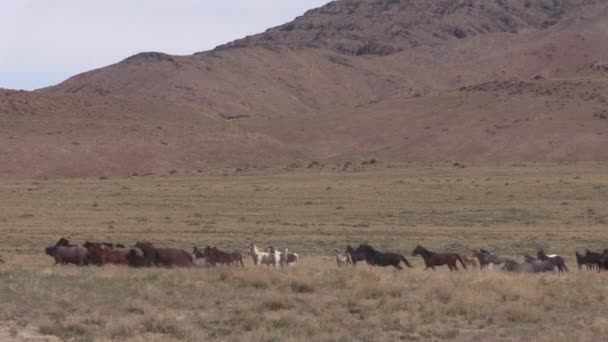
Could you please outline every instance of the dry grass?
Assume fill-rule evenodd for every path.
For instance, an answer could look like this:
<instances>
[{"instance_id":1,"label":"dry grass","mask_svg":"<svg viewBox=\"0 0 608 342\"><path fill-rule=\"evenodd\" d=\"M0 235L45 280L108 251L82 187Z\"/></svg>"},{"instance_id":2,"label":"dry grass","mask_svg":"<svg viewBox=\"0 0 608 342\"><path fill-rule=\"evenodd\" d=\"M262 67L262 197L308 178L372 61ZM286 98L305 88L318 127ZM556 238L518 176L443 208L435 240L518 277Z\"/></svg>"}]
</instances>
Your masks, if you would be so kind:
<instances>
[{"instance_id":1,"label":"dry grass","mask_svg":"<svg viewBox=\"0 0 608 342\"><path fill-rule=\"evenodd\" d=\"M433 249L465 252L476 247L486 247L511 256L534 252L538 246L565 255L572 270L574 248L602 248L608 234L604 229L608 191L607 164L451 167L446 165L376 166L352 172L278 171L253 172L232 176L206 174L195 177L56 181L0 184L2 251L6 264L0 264L0 339L21 339L43 335L75 340L161 340L288 341L415 340L596 341L608 335L608 321L604 316L608 295L605 274L572 271L569 275L520 275L473 271L457 273L422 271L419 260L414 259L416 268L399 272L388 269L337 269L330 253L336 247L368 241L381 248L407 254L418 242ZM247 269L153 269L53 267L41 249L62 234L74 240L111 240L128 243L141 239L189 249L194 244L216 244L227 249L243 249L251 241L261 245L287 246L304 256L301 268L279 271L253 267L248 259Z\"/></svg>"}]
</instances>

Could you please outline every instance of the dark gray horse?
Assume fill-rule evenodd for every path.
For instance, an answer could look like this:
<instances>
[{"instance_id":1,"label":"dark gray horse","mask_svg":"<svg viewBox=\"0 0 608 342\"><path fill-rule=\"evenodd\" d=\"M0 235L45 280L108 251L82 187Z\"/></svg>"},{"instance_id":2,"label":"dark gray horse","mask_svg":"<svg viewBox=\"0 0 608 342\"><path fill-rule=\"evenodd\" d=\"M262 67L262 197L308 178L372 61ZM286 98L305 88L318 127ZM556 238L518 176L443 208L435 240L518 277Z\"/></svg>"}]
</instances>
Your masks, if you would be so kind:
<instances>
[{"instance_id":1,"label":"dark gray horse","mask_svg":"<svg viewBox=\"0 0 608 342\"><path fill-rule=\"evenodd\" d=\"M480 269L482 269L486 266L490 264L499 265L503 264L508 261L515 262L515 260L509 258L503 257L498 256L483 249L478 250L480 251L473 251L474 255L478 260L480 265Z\"/></svg>"},{"instance_id":2,"label":"dark gray horse","mask_svg":"<svg viewBox=\"0 0 608 342\"><path fill-rule=\"evenodd\" d=\"M514 261L507 261L503 264L502 269L506 271L514 272L527 273L531 273L552 272L556 266L552 262L548 260L537 260L528 262L518 263Z\"/></svg>"},{"instance_id":3,"label":"dark gray horse","mask_svg":"<svg viewBox=\"0 0 608 342\"><path fill-rule=\"evenodd\" d=\"M539 250L537 254L538 259L544 261L548 261L550 262L558 268L558 273L564 272L568 272L568 268L566 266L564 259L560 256L557 255L553 256L549 256L545 254L543 250Z\"/></svg>"}]
</instances>

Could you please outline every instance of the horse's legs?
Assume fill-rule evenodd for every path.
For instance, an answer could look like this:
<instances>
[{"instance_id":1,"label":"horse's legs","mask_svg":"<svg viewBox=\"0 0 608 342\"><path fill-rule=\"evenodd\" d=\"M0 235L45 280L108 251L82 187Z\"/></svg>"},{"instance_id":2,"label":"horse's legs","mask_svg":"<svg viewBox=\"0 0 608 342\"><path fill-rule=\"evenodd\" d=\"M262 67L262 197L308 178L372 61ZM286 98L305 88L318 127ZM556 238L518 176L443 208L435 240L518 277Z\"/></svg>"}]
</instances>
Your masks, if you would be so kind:
<instances>
[{"instance_id":1,"label":"horse's legs","mask_svg":"<svg viewBox=\"0 0 608 342\"><path fill-rule=\"evenodd\" d=\"M400 270L404 269L400 266L399 262L395 264L393 264L394 267Z\"/></svg>"}]
</instances>

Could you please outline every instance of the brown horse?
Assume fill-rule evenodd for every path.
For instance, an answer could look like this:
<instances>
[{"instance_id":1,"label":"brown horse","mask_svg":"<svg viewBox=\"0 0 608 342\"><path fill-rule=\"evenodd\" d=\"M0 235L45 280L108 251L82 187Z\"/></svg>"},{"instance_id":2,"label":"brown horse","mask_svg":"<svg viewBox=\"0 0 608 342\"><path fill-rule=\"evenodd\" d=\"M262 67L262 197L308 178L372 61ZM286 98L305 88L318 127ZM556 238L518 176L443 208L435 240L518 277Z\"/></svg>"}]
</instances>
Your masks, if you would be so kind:
<instances>
[{"instance_id":1,"label":"brown horse","mask_svg":"<svg viewBox=\"0 0 608 342\"><path fill-rule=\"evenodd\" d=\"M87 241L83 246L83 247L87 249L88 253L88 257L89 263L99 266L101 266L105 263L104 261L103 252L103 248L100 244Z\"/></svg>"},{"instance_id":2,"label":"brown horse","mask_svg":"<svg viewBox=\"0 0 608 342\"><path fill-rule=\"evenodd\" d=\"M430 268L435 270L435 266L441 266L446 265L449 267L450 271L459 270L456 264L458 260L466 270L467 268L460 255L453 253L447 253L441 254L432 252L417 244L417 247L412 251L412 256L416 256L418 255L422 256L426 266L425 270Z\"/></svg>"},{"instance_id":3,"label":"brown horse","mask_svg":"<svg viewBox=\"0 0 608 342\"><path fill-rule=\"evenodd\" d=\"M193 266L193 260L191 255L187 252L183 250L172 248L158 248L148 242L136 242L135 247L140 249L143 253L145 261L145 266L163 266L170 267L174 266L185 267ZM132 257L132 252L129 253Z\"/></svg>"},{"instance_id":4,"label":"brown horse","mask_svg":"<svg viewBox=\"0 0 608 342\"><path fill-rule=\"evenodd\" d=\"M128 262L128 257L129 249L120 249L104 248L102 251L102 256L105 264L106 263L117 265L126 265Z\"/></svg>"},{"instance_id":5,"label":"brown horse","mask_svg":"<svg viewBox=\"0 0 608 342\"><path fill-rule=\"evenodd\" d=\"M45 249L46 254L54 258L56 264L65 264L88 265L88 251L84 247L78 246L71 247L59 246L50 246Z\"/></svg>"},{"instance_id":6,"label":"brown horse","mask_svg":"<svg viewBox=\"0 0 608 342\"><path fill-rule=\"evenodd\" d=\"M119 265L123 265L128 263L128 255L131 249L125 248L112 248L103 243L92 242L86 241L83 245L88 251L90 263L101 266L107 263Z\"/></svg>"},{"instance_id":7,"label":"brown horse","mask_svg":"<svg viewBox=\"0 0 608 342\"><path fill-rule=\"evenodd\" d=\"M236 264L238 266L244 267L244 264L242 256L239 252L234 252L230 253L228 252L224 252L215 247L206 246L202 254L207 259L208 265L215 267L217 263L221 264L230 265Z\"/></svg>"}]
</instances>

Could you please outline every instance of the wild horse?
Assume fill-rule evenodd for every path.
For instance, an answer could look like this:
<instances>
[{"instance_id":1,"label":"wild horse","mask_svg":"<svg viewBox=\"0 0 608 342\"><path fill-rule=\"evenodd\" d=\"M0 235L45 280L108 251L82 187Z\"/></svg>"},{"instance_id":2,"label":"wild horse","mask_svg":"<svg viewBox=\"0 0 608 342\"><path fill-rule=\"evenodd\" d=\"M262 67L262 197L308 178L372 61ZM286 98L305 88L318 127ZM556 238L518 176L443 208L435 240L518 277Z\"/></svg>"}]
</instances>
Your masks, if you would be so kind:
<instances>
[{"instance_id":1,"label":"wild horse","mask_svg":"<svg viewBox=\"0 0 608 342\"><path fill-rule=\"evenodd\" d=\"M413 268L412 267L408 260L403 256L399 254L393 253L385 253L377 251L371 246L366 244L361 244L355 252L356 256L364 256L364 258L369 265L376 266L386 267L387 266L392 266L398 269L403 269L400 265L402 260L409 268ZM352 252L351 257L352 259Z\"/></svg>"},{"instance_id":2,"label":"wild horse","mask_svg":"<svg viewBox=\"0 0 608 342\"><path fill-rule=\"evenodd\" d=\"M435 270L435 266L441 266L446 265L449 267L450 271L459 270L456 264L458 260L466 270L467 268L460 255L453 253L445 253L441 254L432 252L421 246L417 244L417 247L412 251L412 256L420 255L423 259L426 266L425 270L430 268Z\"/></svg>"},{"instance_id":3,"label":"wild horse","mask_svg":"<svg viewBox=\"0 0 608 342\"><path fill-rule=\"evenodd\" d=\"M549 261L558 268L558 273L564 272L568 272L568 268L566 267L564 259L560 256L559 255L551 256L546 255L543 250L539 250L537 254L538 259L544 261Z\"/></svg>"},{"instance_id":4,"label":"wild horse","mask_svg":"<svg viewBox=\"0 0 608 342\"><path fill-rule=\"evenodd\" d=\"M500 265L508 261L512 261L515 262L515 260L508 258L498 256L483 249L478 250L480 251L473 251L474 256L478 259L480 266L480 270L487 266L492 264L495 265Z\"/></svg>"},{"instance_id":5,"label":"wild horse","mask_svg":"<svg viewBox=\"0 0 608 342\"><path fill-rule=\"evenodd\" d=\"M206 259L208 261L208 265L215 267L217 263L222 264L230 265L234 264L238 266L244 267L243 259L241 254L237 252L224 252L215 247L211 247L207 246L203 251L202 254Z\"/></svg>"}]
</instances>

